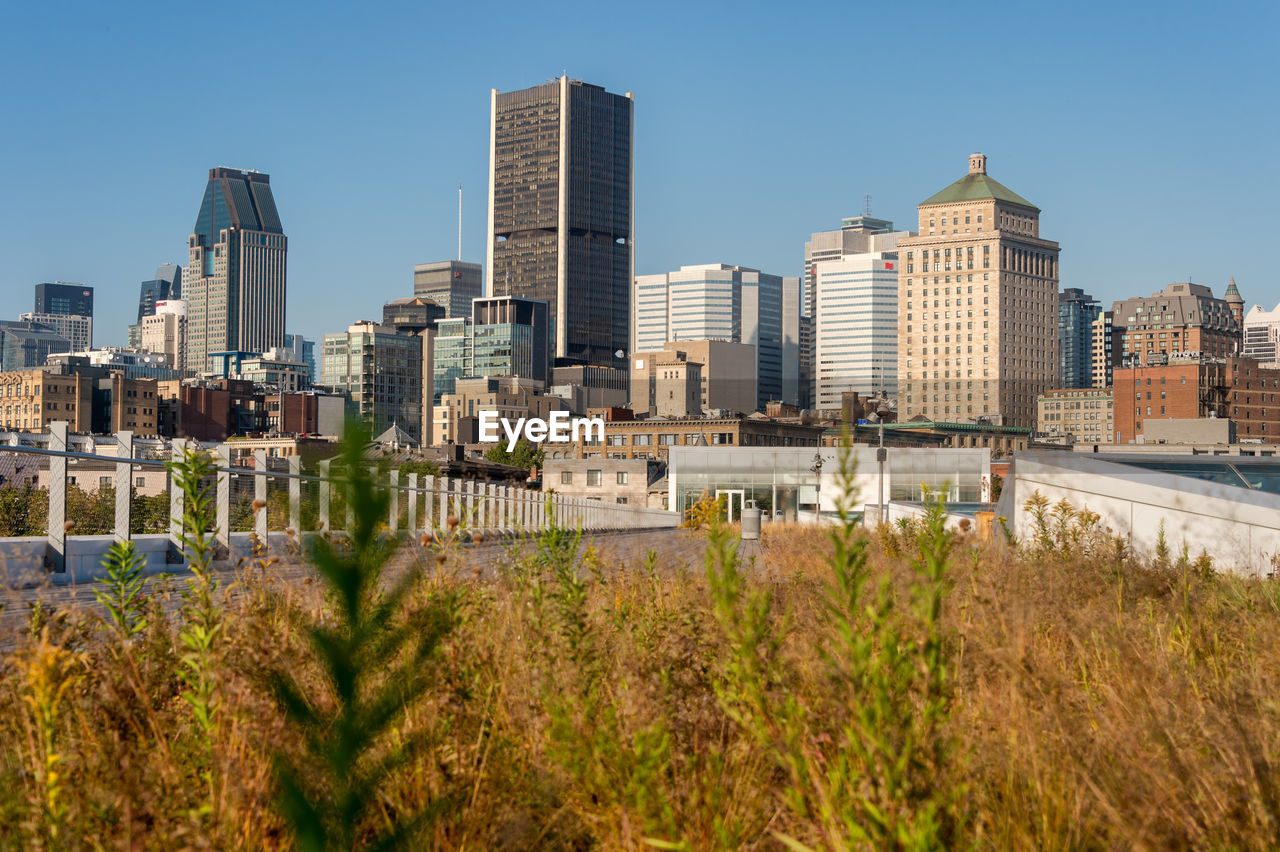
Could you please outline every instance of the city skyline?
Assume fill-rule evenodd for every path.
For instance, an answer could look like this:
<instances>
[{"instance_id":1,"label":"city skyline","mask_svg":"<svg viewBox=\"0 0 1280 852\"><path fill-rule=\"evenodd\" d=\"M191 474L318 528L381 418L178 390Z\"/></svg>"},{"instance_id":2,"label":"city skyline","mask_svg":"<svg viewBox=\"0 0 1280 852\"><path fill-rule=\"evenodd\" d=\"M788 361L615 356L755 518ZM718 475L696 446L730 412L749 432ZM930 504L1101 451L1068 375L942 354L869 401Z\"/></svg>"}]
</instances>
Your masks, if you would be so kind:
<instances>
[{"instance_id":1,"label":"city skyline","mask_svg":"<svg viewBox=\"0 0 1280 852\"><path fill-rule=\"evenodd\" d=\"M198 19L181 10L151 19L129 10L116 22L103 10L88 7L71 21L32 7L16 10L0 63L17 68L54 32L77 58L2 100L6 111L43 130L0 140L0 156L25 166L5 175L11 204L0 217L0 316L18 316L32 284L54 280L83 281L103 294L94 334L103 344L123 344L137 285L159 262L183 263L192 183L213 163L267 172L291 215L289 329L316 338L359 318L376 319L380 304L406 291L415 264L456 255L458 182L463 182L463 260L483 261L489 89L516 90L561 74L636 95L636 275L722 260L798 275L806 236L863 210L866 193L877 217L909 222L916 203L952 175L955 158L979 150L989 154L1007 184L1027 188L1046 211L1044 226L1064 245L1061 287L1081 287L1104 304L1180 280L1208 284L1218 296L1233 275L1249 303L1275 304L1278 287L1255 251L1278 172L1265 143L1276 123L1257 88L1275 62L1265 43L1277 10L1258 6L1255 26L1241 32L1225 16L1194 26L1174 14L1153 22L1140 8L1081 13L1046 11L1056 36L1026 69L995 66L1007 101L957 109L946 130L920 133L905 114L875 127L813 107L845 65L840 35L863 19L834 7L821 33L779 10L757 8L747 21L724 23L711 11L685 10L687 32L665 33L662 7L637 11L623 45L595 44L605 21L553 33L553 23L451 10L436 15L405 8L399 19L458 30L460 44L441 47L458 62L426 81L403 54L414 29L374 15L354 22L323 9L303 23L287 10L255 10L261 29L231 48L226 73L234 84L250 78L236 63L278 37L280 61L265 72L270 82L289 83L288 97L238 103L242 119L176 145L118 131L178 107L181 86L126 55L133 45ZM712 32L737 38L743 52L770 53L777 61L730 64L695 55L678 75L644 50L646 38L669 34L673 48L688 48ZM858 59L891 70L900 97L925 96L941 74L935 63L914 64L890 40L864 42ZM941 51L959 35L1018 31L996 5L979 18L913 32L911 50ZM464 57L490 23L514 46L501 57ZM95 63L118 69L129 82L108 97L98 81L82 79ZM367 39L350 63L319 63L317 46L343 44ZM349 239L334 243L328 218L337 204L348 212ZM752 122L751 134L689 123L708 117ZM877 11L886 33L903 28L907 12ZM1183 59L1207 51L1217 57L1210 67ZM92 146L72 125L96 129ZM1157 252L1132 252L1133 244L1158 246ZM1199 238L1184 240L1176 232L1192 227ZM437 131L439 114L457 118ZM1045 99L1020 102L1031 91Z\"/></svg>"}]
</instances>

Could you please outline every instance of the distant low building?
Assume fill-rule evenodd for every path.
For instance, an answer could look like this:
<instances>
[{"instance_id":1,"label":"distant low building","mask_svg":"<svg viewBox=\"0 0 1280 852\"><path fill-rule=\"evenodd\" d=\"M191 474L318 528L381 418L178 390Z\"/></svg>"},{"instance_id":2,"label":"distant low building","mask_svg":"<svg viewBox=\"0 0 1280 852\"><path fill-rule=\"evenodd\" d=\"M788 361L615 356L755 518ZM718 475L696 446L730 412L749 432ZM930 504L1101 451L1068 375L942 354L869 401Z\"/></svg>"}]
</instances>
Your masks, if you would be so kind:
<instances>
[{"instance_id":1,"label":"distant low building","mask_svg":"<svg viewBox=\"0 0 1280 852\"><path fill-rule=\"evenodd\" d=\"M19 321L39 324L68 339L73 350L82 350L92 348L93 334L93 317L67 314L52 314L28 312L19 315Z\"/></svg>"},{"instance_id":2,"label":"distant low building","mask_svg":"<svg viewBox=\"0 0 1280 852\"><path fill-rule=\"evenodd\" d=\"M0 321L0 371L25 370L44 366L52 354L72 351L71 341L66 337L39 323L28 321Z\"/></svg>"},{"instance_id":3,"label":"distant low building","mask_svg":"<svg viewBox=\"0 0 1280 852\"><path fill-rule=\"evenodd\" d=\"M658 349L636 352L631 355L631 407L637 416L697 416L707 411L719 410L745 414L755 411L758 397L754 345L717 340L683 340L669 343Z\"/></svg>"},{"instance_id":4,"label":"distant low building","mask_svg":"<svg viewBox=\"0 0 1280 852\"><path fill-rule=\"evenodd\" d=\"M1037 422L1036 433L1038 437L1058 439L1066 443L1110 444L1115 441L1113 393L1110 388L1064 388L1050 390L1037 397Z\"/></svg>"},{"instance_id":5,"label":"distant low building","mask_svg":"<svg viewBox=\"0 0 1280 852\"><path fill-rule=\"evenodd\" d=\"M119 347L105 347L91 350L51 354L46 362L51 366L70 368L78 366L98 367L123 373L127 378L140 379L144 378L163 381L181 378L182 374L163 353L153 353Z\"/></svg>"},{"instance_id":6,"label":"distant low building","mask_svg":"<svg viewBox=\"0 0 1280 852\"><path fill-rule=\"evenodd\" d=\"M820 427L770 420L761 416L718 418L653 418L630 421L605 421L605 441L585 440L574 443L543 446L547 458L585 458L596 457L620 459L645 458L666 459L670 448L678 446L811 447L818 447L824 430Z\"/></svg>"},{"instance_id":7,"label":"distant low building","mask_svg":"<svg viewBox=\"0 0 1280 852\"><path fill-rule=\"evenodd\" d=\"M654 486L665 477L665 465L654 459L608 459L595 457L582 459L549 459L543 465L543 490L571 497L617 504L662 508L661 499L664 495L658 492L658 506L650 506L650 494Z\"/></svg>"}]
</instances>

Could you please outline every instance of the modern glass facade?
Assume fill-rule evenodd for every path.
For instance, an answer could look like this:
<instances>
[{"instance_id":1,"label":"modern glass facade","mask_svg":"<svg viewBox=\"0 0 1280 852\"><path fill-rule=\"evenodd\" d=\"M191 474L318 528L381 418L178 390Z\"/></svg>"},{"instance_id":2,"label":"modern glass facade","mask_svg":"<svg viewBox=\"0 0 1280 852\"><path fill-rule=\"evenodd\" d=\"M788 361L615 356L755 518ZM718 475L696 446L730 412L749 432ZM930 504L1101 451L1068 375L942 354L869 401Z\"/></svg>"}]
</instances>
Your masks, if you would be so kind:
<instances>
[{"instance_id":1,"label":"modern glass facade","mask_svg":"<svg viewBox=\"0 0 1280 852\"><path fill-rule=\"evenodd\" d=\"M68 352L72 349L69 339L38 323L17 321L0 321L0 371L12 371L44 366L50 354Z\"/></svg>"},{"instance_id":2,"label":"modern glass facade","mask_svg":"<svg viewBox=\"0 0 1280 852\"><path fill-rule=\"evenodd\" d=\"M1067 288L1058 295L1058 335L1060 351L1061 387L1066 388L1090 388L1093 383L1093 324L1103 312L1099 302L1079 288Z\"/></svg>"},{"instance_id":3,"label":"modern glass facade","mask_svg":"<svg viewBox=\"0 0 1280 852\"><path fill-rule=\"evenodd\" d=\"M345 333L324 335L322 347L322 382L329 389L347 396L351 412L369 425L377 435L396 424L416 440L422 441L424 357L422 337L396 334L394 330L371 323L352 325Z\"/></svg>"},{"instance_id":4,"label":"modern glass facade","mask_svg":"<svg viewBox=\"0 0 1280 852\"><path fill-rule=\"evenodd\" d=\"M145 316L154 316L156 302L181 298L181 282L182 268L169 262L158 267L154 279L141 282L138 307L137 322L140 323Z\"/></svg>"},{"instance_id":5,"label":"modern glass facade","mask_svg":"<svg viewBox=\"0 0 1280 852\"><path fill-rule=\"evenodd\" d=\"M433 390L437 403L444 394L453 394L458 378L511 377L530 379L546 384L548 380L548 310L543 301L510 297L495 297L473 300L472 319L452 318L437 321L436 330Z\"/></svg>"},{"instance_id":6,"label":"modern glass facade","mask_svg":"<svg viewBox=\"0 0 1280 852\"><path fill-rule=\"evenodd\" d=\"M92 317L94 308L93 302L94 288L78 283L55 282L36 284L33 314L56 314Z\"/></svg>"},{"instance_id":7,"label":"modern glass facade","mask_svg":"<svg viewBox=\"0 0 1280 852\"><path fill-rule=\"evenodd\" d=\"M840 495L840 450L835 448L761 448L672 446L668 453L668 478L671 500L669 505L682 513L705 494L714 497L720 492L733 494L735 499L754 500L756 507L781 519L795 520L798 513L812 513L819 498L823 514L835 513ZM926 488L953 503L978 503L989 493L990 449L886 448L884 500L920 501ZM880 468L875 447L855 447L850 450L853 488L851 507L860 513L866 504L876 504L880 498ZM813 472L816 454L822 458L820 473Z\"/></svg>"},{"instance_id":8,"label":"modern glass facade","mask_svg":"<svg viewBox=\"0 0 1280 852\"><path fill-rule=\"evenodd\" d=\"M487 274L489 295L513 295L547 302L553 354L557 365L585 364L619 366L629 349L630 291L632 272L632 99L565 77L551 83L509 93L493 92L491 108L490 217Z\"/></svg>"}]
</instances>

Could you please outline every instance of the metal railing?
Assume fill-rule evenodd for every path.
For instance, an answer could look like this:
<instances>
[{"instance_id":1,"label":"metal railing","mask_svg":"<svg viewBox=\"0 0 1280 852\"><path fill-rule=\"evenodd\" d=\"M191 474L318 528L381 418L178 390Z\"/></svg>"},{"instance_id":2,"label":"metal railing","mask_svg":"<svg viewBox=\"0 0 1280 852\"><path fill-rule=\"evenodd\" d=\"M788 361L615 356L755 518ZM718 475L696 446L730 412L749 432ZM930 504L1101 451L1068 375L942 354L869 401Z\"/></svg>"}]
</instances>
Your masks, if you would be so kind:
<instances>
[{"instance_id":1,"label":"metal railing","mask_svg":"<svg viewBox=\"0 0 1280 852\"><path fill-rule=\"evenodd\" d=\"M407 473L394 469L380 475L373 466L370 470L392 496L387 521L388 532L412 537L447 529L452 515L462 530L487 535L518 535L544 530L553 520L560 525L591 531L672 528L680 522L677 514L663 510L543 492L503 483ZM300 543L306 534L342 534L351 524L351 507L340 505L339 479L330 474L330 461L320 461L318 474L303 474L300 456L284 458L288 470L270 470L266 449L253 450L253 468L232 467L232 446L226 443L215 446L213 541L221 554L232 553L233 480L242 476L252 480L252 534L265 545L272 533L282 533ZM160 458L135 458L135 438L130 431L115 433L116 455L108 456L71 450L66 422L53 422L50 426L46 447L0 445L0 453L48 457L48 510L43 569L55 573L66 571L69 533L75 524L67 524L68 464L83 461L102 462L114 468L115 509L112 536L117 542L132 539L134 468L166 468L168 463ZM184 497L169 475L165 482L169 497L168 548L166 563L184 563L181 543ZM287 514L283 529L271 530L269 523L270 482L283 481L287 488ZM314 523L303 530L303 487L315 490ZM195 442L176 440L170 446L170 458L177 462L188 449L200 449ZM335 523L335 508L342 516L342 525Z\"/></svg>"}]
</instances>

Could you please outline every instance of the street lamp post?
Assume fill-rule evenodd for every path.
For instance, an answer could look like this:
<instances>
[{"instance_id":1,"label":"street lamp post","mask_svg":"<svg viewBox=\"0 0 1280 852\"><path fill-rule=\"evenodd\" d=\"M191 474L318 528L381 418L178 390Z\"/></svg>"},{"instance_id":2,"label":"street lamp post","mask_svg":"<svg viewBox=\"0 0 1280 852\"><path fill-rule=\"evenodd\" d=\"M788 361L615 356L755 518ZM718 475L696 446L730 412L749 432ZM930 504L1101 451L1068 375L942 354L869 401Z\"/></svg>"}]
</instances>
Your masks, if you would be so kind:
<instances>
[{"instance_id":1,"label":"street lamp post","mask_svg":"<svg viewBox=\"0 0 1280 852\"><path fill-rule=\"evenodd\" d=\"M815 454L813 464L809 469L815 476L815 513L817 521L821 523L821 472L823 465L823 461L819 450Z\"/></svg>"}]
</instances>

